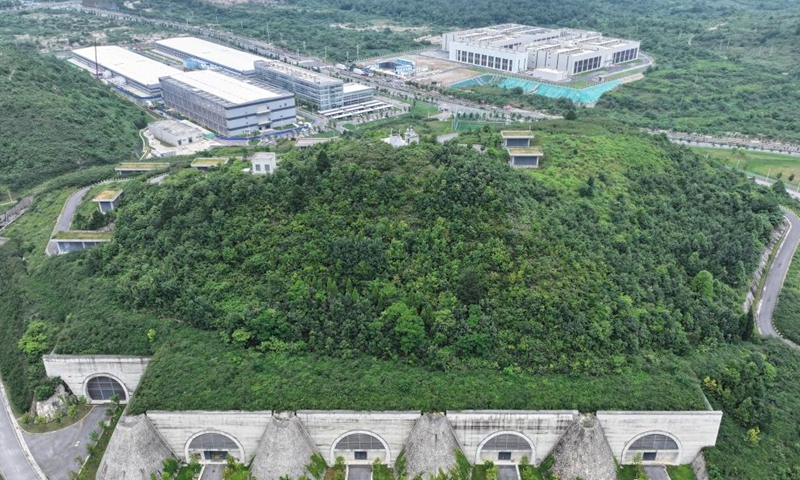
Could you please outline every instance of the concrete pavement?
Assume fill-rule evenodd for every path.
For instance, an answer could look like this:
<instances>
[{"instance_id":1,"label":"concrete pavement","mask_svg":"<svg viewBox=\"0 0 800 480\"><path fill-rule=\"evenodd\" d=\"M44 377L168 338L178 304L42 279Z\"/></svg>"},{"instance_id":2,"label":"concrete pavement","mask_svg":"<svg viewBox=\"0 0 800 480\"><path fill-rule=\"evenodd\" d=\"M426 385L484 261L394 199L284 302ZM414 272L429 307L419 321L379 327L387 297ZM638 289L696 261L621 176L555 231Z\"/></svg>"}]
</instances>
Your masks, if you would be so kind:
<instances>
[{"instance_id":1,"label":"concrete pavement","mask_svg":"<svg viewBox=\"0 0 800 480\"><path fill-rule=\"evenodd\" d=\"M756 322L759 333L764 336L780 338L788 345L796 349L800 349L798 345L786 339L781 338L774 326L772 320L775 307L794 254L800 241L800 219L792 212L785 209L784 214L790 223L790 227L779 246L765 280L760 299L755 312Z\"/></svg>"},{"instance_id":2,"label":"concrete pavement","mask_svg":"<svg viewBox=\"0 0 800 480\"><path fill-rule=\"evenodd\" d=\"M84 458L88 455L85 446L89 441L90 431L97 430L100 434L98 422L110 418L105 415L106 407L96 407L79 422L63 429L47 433L33 434L25 432L23 436L37 462L50 480L69 480L69 470L77 471L79 467L74 460L77 456Z\"/></svg>"},{"instance_id":3,"label":"concrete pavement","mask_svg":"<svg viewBox=\"0 0 800 480\"><path fill-rule=\"evenodd\" d=\"M5 480L36 480L45 479L44 475L37 472L38 467L26 447L22 435L10 409L4 386L0 380L0 424L0 472Z\"/></svg>"},{"instance_id":4,"label":"concrete pavement","mask_svg":"<svg viewBox=\"0 0 800 480\"><path fill-rule=\"evenodd\" d=\"M84 196L92 188L89 186L76 191L69 196L58 218L54 229L54 233L59 232L69 231L75 214Z\"/></svg>"},{"instance_id":5,"label":"concrete pavement","mask_svg":"<svg viewBox=\"0 0 800 480\"><path fill-rule=\"evenodd\" d=\"M664 466L645 466L644 468L646 476L651 480L671 480Z\"/></svg>"}]
</instances>

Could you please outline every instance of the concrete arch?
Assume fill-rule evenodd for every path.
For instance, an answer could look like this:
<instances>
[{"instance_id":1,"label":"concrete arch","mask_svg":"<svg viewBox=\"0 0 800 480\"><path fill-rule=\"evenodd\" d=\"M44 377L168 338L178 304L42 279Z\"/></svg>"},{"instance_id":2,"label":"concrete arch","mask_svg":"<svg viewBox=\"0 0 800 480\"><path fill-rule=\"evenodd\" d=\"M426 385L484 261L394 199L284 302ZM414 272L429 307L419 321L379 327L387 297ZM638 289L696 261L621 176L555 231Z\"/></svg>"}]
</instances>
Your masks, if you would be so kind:
<instances>
[{"instance_id":1,"label":"concrete arch","mask_svg":"<svg viewBox=\"0 0 800 480\"><path fill-rule=\"evenodd\" d=\"M521 432L512 430L501 430L493 433L484 438L480 443L476 449L475 462L476 465L482 464L481 455L486 444L491 440L501 435L513 435L521 438L527 442L531 450L531 454L528 460L531 464L535 464L536 450L534 442L526 435Z\"/></svg>"},{"instance_id":2,"label":"concrete arch","mask_svg":"<svg viewBox=\"0 0 800 480\"><path fill-rule=\"evenodd\" d=\"M346 437L353 434L364 434L369 435L377 439L382 444L386 454L384 463L390 465L392 460L391 452L388 443L379 435L371 431L363 430L352 430L342 434L334 440L330 448L330 461L332 466L336 461L336 457L335 453L337 445Z\"/></svg>"},{"instance_id":3,"label":"concrete arch","mask_svg":"<svg viewBox=\"0 0 800 480\"><path fill-rule=\"evenodd\" d=\"M131 393L127 385L117 376L109 373L96 373L88 376L84 379L82 387L82 393L86 398L88 403L97 404L110 403L110 400L94 400L89 394L88 390L89 382L93 379L103 377L109 378L117 382L121 386L125 393L125 399L120 401L121 404L127 403L130 399Z\"/></svg>"},{"instance_id":4,"label":"concrete arch","mask_svg":"<svg viewBox=\"0 0 800 480\"><path fill-rule=\"evenodd\" d=\"M238 462L245 462L245 451L243 446L239 440L233 435L223 431L214 429L207 429L194 434L185 442L184 449L184 458L187 462L191 460L190 447L191 443L200 436L207 434L216 434L224 436L233 441L238 448L240 456L237 459ZM209 463L209 461L202 458L199 458L200 463Z\"/></svg>"},{"instance_id":5,"label":"concrete arch","mask_svg":"<svg viewBox=\"0 0 800 480\"><path fill-rule=\"evenodd\" d=\"M675 458L667 458L652 460L643 460L642 464L664 464L677 465L681 463L682 454L684 449L681 440L675 435L663 430L653 430L638 434L629 440L624 446L622 453L622 461L619 463L626 464L631 463L634 453L631 453L630 448L636 441L650 435L663 435L673 440L678 448L677 455L672 456ZM677 452L674 450L661 450L655 449L652 451Z\"/></svg>"}]
</instances>

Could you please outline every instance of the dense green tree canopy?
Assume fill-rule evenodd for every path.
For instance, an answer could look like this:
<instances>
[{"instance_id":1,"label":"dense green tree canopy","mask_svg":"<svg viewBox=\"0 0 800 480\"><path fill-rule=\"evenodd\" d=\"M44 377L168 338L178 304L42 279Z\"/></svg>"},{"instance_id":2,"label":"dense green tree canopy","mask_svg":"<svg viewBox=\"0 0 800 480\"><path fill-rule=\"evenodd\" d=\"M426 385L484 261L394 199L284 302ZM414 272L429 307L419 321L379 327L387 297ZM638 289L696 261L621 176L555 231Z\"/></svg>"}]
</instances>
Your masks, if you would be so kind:
<instances>
[{"instance_id":1,"label":"dense green tree canopy","mask_svg":"<svg viewBox=\"0 0 800 480\"><path fill-rule=\"evenodd\" d=\"M40 55L36 49L28 45L14 46L0 43L0 133L0 189L6 185L13 190L34 186L49 178L91 165L108 164L134 158L139 144L138 130L147 125L144 113L135 106L73 66L53 57Z\"/></svg>"},{"instance_id":2,"label":"dense green tree canopy","mask_svg":"<svg viewBox=\"0 0 800 480\"><path fill-rule=\"evenodd\" d=\"M219 330L229 341L262 351L308 351L346 357L367 355L448 369L463 366L528 367L545 371L605 371L625 363L627 355L668 350L681 353L698 344L736 339L742 331L738 289L744 285L764 242L780 218L775 199L739 175L704 162L686 150L642 136L623 136L595 125L578 125L572 134L541 134L549 167L534 173L511 170L502 160L459 147L425 144L396 150L378 141L342 141L321 149L287 154L276 174L265 178L248 176L232 167L208 174L186 170L158 188L131 185L126 194L127 203L119 212L114 242L92 255L95 267L117 282L119 298L136 307L152 309L205 329Z\"/></svg>"}]
</instances>

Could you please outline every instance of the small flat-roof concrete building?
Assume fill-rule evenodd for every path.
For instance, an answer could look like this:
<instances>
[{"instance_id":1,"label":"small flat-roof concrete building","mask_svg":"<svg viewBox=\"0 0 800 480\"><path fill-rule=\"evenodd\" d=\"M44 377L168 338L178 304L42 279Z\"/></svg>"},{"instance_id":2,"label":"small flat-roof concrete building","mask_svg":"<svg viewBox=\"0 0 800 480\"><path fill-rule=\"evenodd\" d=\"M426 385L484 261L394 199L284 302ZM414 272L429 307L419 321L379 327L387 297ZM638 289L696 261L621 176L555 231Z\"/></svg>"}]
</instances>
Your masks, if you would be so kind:
<instances>
[{"instance_id":1,"label":"small flat-roof concrete building","mask_svg":"<svg viewBox=\"0 0 800 480\"><path fill-rule=\"evenodd\" d=\"M126 163L120 163L115 169L116 172L121 175L130 174L146 173L152 171L165 169L169 168L170 164L166 162L130 162Z\"/></svg>"},{"instance_id":2,"label":"small flat-roof concrete building","mask_svg":"<svg viewBox=\"0 0 800 480\"><path fill-rule=\"evenodd\" d=\"M254 175L263 175L273 173L277 168L277 158L275 153L271 152L255 152L251 158L252 167L250 172Z\"/></svg>"},{"instance_id":3,"label":"small flat-roof concrete building","mask_svg":"<svg viewBox=\"0 0 800 480\"><path fill-rule=\"evenodd\" d=\"M233 136L256 133L274 128L292 125L296 119L296 111L294 94L279 90L269 90L217 72L205 70L182 73L161 79L163 100L167 106L205 127L227 136Z\"/></svg>"},{"instance_id":4,"label":"small flat-roof concrete building","mask_svg":"<svg viewBox=\"0 0 800 480\"><path fill-rule=\"evenodd\" d=\"M52 238L50 242L55 245L55 252L60 255L93 247L111 241L111 232L81 231L66 231L64 232L59 232Z\"/></svg>"},{"instance_id":5,"label":"small flat-roof concrete building","mask_svg":"<svg viewBox=\"0 0 800 480\"><path fill-rule=\"evenodd\" d=\"M510 158L509 165L516 168L538 168L540 161L544 154L540 148L536 147L515 147L511 148L507 148Z\"/></svg>"},{"instance_id":6,"label":"small flat-roof concrete building","mask_svg":"<svg viewBox=\"0 0 800 480\"><path fill-rule=\"evenodd\" d=\"M511 131L507 130L500 132L503 140L503 146L507 148L514 147L529 147L535 135L530 131Z\"/></svg>"},{"instance_id":7,"label":"small flat-roof concrete building","mask_svg":"<svg viewBox=\"0 0 800 480\"><path fill-rule=\"evenodd\" d=\"M266 60L259 56L196 37L179 37L155 41L156 50L180 59L193 58L203 61L218 68L237 75L250 76L255 74L254 62Z\"/></svg>"},{"instance_id":8,"label":"small flat-roof concrete building","mask_svg":"<svg viewBox=\"0 0 800 480\"><path fill-rule=\"evenodd\" d=\"M157 139L162 142L172 146L181 146L193 143L203 139L203 132L199 129L177 120L160 120L149 125L148 128L151 134Z\"/></svg>"},{"instance_id":9,"label":"small flat-roof concrete building","mask_svg":"<svg viewBox=\"0 0 800 480\"><path fill-rule=\"evenodd\" d=\"M194 160L190 165L191 167L201 171L208 171L214 168L218 168L228 163L229 159L225 157L199 157Z\"/></svg>"},{"instance_id":10,"label":"small flat-roof concrete building","mask_svg":"<svg viewBox=\"0 0 800 480\"><path fill-rule=\"evenodd\" d=\"M115 209L118 204L123 191L122 189L107 189L95 196L92 201L98 204L99 211L104 214Z\"/></svg>"},{"instance_id":11,"label":"small flat-roof concrete building","mask_svg":"<svg viewBox=\"0 0 800 480\"><path fill-rule=\"evenodd\" d=\"M124 79L126 88L144 97L157 98L161 93L161 86L159 82L159 78L181 73L181 71L172 67L126 49L116 46L99 46L72 50L73 59L93 70L97 69L101 75L108 74Z\"/></svg>"},{"instance_id":12,"label":"small flat-roof concrete building","mask_svg":"<svg viewBox=\"0 0 800 480\"><path fill-rule=\"evenodd\" d=\"M503 140L503 144L510 156L509 165L516 168L538 168L540 161L543 156L541 148L530 145L534 138L534 134L529 131L500 131Z\"/></svg>"}]
</instances>

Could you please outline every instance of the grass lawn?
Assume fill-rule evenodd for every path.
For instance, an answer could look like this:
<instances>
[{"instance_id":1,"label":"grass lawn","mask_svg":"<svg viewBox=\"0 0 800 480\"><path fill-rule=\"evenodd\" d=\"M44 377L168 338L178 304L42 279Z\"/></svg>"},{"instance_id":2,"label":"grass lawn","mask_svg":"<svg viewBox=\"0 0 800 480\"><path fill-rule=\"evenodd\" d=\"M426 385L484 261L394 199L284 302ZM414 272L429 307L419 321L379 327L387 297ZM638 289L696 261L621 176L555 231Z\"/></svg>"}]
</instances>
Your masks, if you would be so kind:
<instances>
[{"instance_id":1,"label":"grass lawn","mask_svg":"<svg viewBox=\"0 0 800 480\"><path fill-rule=\"evenodd\" d=\"M17 239L27 252L26 258L31 265L41 263L46 257L44 251L50 238L56 220L67 198L74 190L73 187L62 190L43 194L36 197L31 209L3 232L4 237Z\"/></svg>"},{"instance_id":2,"label":"grass lawn","mask_svg":"<svg viewBox=\"0 0 800 480\"><path fill-rule=\"evenodd\" d=\"M356 130L356 126L350 123L346 123L348 124L344 124L343 127L348 130Z\"/></svg>"},{"instance_id":3,"label":"grass lawn","mask_svg":"<svg viewBox=\"0 0 800 480\"><path fill-rule=\"evenodd\" d=\"M635 466L628 465L626 466L619 466L617 470L617 480L642 480L637 477Z\"/></svg>"},{"instance_id":4,"label":"grass lawn","mask_svg":"<svg viewBox=\"0 0 800 480\"><path fill-rule=\"evenodd\" d=\"M690 465L683 465L679 466L668 466L667 471L671 479L672 480L696 480L696 477Z\"/></svg>"},{"instance_id":5,"label":"grass lawn","mask_svg":"<svg viewBox=\"0 0 800 480\"><path fill-rule=\"evenodd\" d=\"M796 184L800 179L800 156L793 156L766 152L700 147L691 147L695 152L702 156L708 155L719 158L738 169L777 179L778 174L782 174L781 179L785 182Z\"/></svg>"},{"instance_id":6,"label":"grass lawn","mask_svg":"<svg viewBox=\"0 0 800 480\"><path fill-rule=\"evenodd\" d=\"M426 116L435 115L439 113L438 106L430 103L420 101L416 101L415 105L411 108L410 113L416 115Z\"/></svg>"},{"instance_id":7,"label":"grass lawn","mask_svg":"<svg viewBox=\"0 0 800 480\"><path fill-rule=\"evenodd\" d=\"M19 421L20 427L28 433L46 433L56 431L65 428L81 421L88 413L92 411L93 406L89 405L79 405L75 416L71 418L65 416L59 421L53 421L43 424L25 424Z\"/></svg>"},{"instance_id":8,"label":"grass lawn","mask_svg":"<svg viewBox=\"0 0 800 480\"><path fill-rule=\"evenodd\" d=\"M787 338L797 343L800 343L800 249L795 254L787 275L782 289L778 298L778 302L773 315L773 322L776 328Z\"/></svg>"},{"instance_id":9,"label":"grass lawn","mask_svg":"<svg viewBox=\"0 0 800 480\"><path fill-rule=\"evenodd\" d=\"M340 133L334 130L331 131L319 133L309 136L309 138L333 138L337 137L341 134Z\"/></svg>"}]
</instances>

